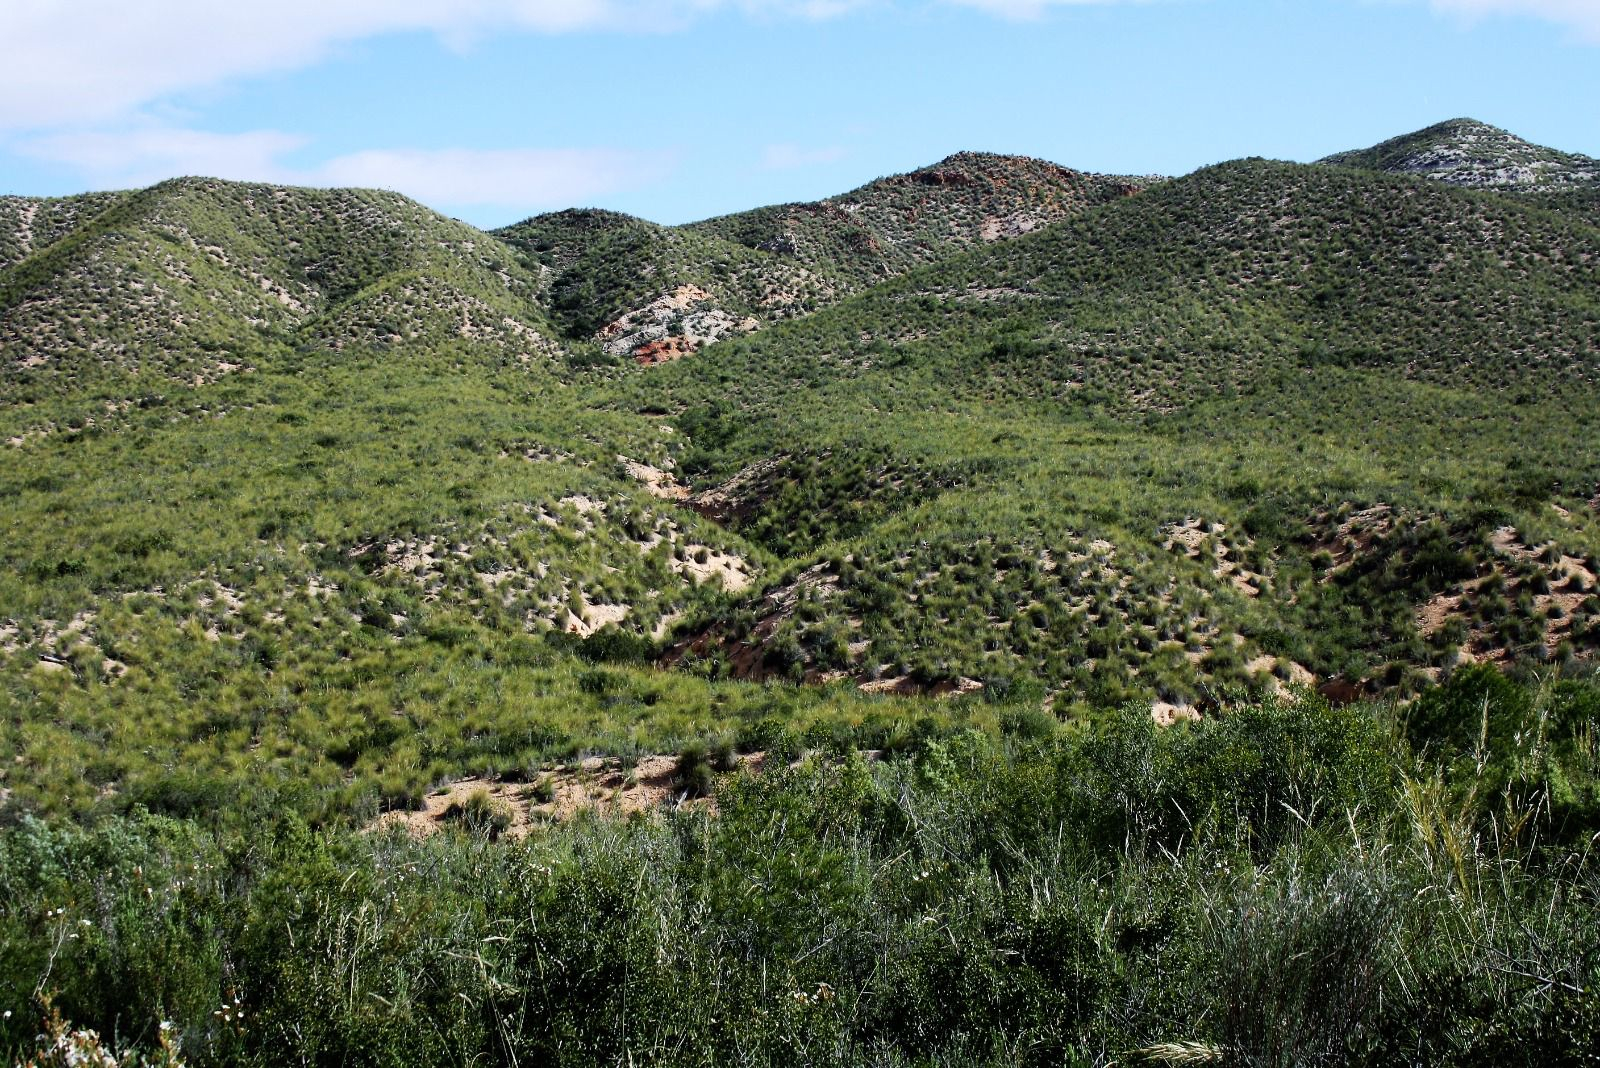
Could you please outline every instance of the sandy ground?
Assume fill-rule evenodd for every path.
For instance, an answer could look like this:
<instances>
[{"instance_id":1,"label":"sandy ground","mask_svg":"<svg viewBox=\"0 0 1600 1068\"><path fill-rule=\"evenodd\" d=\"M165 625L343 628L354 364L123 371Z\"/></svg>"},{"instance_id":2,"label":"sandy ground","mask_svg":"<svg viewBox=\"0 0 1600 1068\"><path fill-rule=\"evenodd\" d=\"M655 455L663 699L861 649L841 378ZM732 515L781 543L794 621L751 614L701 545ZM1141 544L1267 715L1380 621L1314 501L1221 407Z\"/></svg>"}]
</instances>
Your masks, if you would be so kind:
<instances>
[{"instance_id":1,"label":"sandy ground","mask_svg":"<svg viewBox=\"0 0 1600 1068\"><path fill-rule=\"evenodd\" d=\"M519 840L538 827L573 818L586 811L613 816L684 806L714 810L714 802L711 798L685 799L673 782L676 756L654 755L643 758L630 770L615 758L590 757L573 764L547 769L534 782L512 783L477 777L463 778L426 796L423 810L386 812L372 825L379 830L398 826L419 837L427 837L450 825L453 817L446 815L452 805L463 804L476 793L486 793L492 804L511 817L503 836ZM742 769L757 773L764 764L764 753L750 753L738 757ZM547 791L552 800L539 801L539 795Z\"/></svg>"}]
</instances>

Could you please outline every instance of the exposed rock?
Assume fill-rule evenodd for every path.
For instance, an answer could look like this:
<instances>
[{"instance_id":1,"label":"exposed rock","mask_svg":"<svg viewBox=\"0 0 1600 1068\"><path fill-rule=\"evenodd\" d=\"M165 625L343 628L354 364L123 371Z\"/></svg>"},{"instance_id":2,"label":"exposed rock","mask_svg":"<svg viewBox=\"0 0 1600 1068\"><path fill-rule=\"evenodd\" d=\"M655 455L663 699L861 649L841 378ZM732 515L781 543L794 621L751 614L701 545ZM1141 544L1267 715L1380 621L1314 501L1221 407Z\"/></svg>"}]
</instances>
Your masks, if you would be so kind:
<instances>
[{"instance_id":1,"label":"exposed rock","mask_svg":"<svg viewBox=\"0 0 1600 1068\"><path fill-rule=\"evenodd\" d=\"M744 468L719 486L694 494L690 499L691 506L702 515L716 522L725 524L739 519L754 509L766 495L769 485L784 463L786 457L776 456L758 461Z\"/></svg>"},{"instance_id":2,"label":"exposed rock","mask_svg":"<svg viewBox=\"0 0 1600 1068\"><path fill-rule=\"evenodd\" d=\"M801 253L797 237L792 233L785 233L777 237L759 243L754 246L757 250L785 256L797 256Z\"/></svg>"},{"instance_id":3,"label":"exposed rock","mask_svg":"<svg viewBox=\"0 0 1600 1068\"><path fill-rule=\"evenodd\" d=\"M1163 701L1157 701L1152 704L1151 716L1158 726L1170 727L1181 721L1199 721L1202 717L1201 712L1194 706Z\"/></svg>"},{"instance_id":4,"label":"exposed rock","mask_svg":"<svg viewBox=\"0 0 1600 1068\"><path fill-rule=\"evenodd\" d=\"M1410 174L1469 188L1507 187L1546 190L1569 188L1600 181L1600 160L1550 149L1526 141L1494 126L1468 119L1457 119L1387 141L1368 149L1341 153L1325 158L1324 163L1360 166L1400 174Z\"/></svg>"},{"instance_id":5,"label":"exposed rock","mask_svg":"<svg viewBox=\"0 0 1600 1068\"><path fill-rule=\"evenodd\" d=\"M1363 684L1342 678L1336 678L1323 683L1317 687L1317 693L1327 700L1330 704L1339 707L1347 705L1363 699L1367 694L1366 688Z\"/></svg>"},{"instance_id":6,"label":"exposed rock","mask_svg":"<svg viewBox=\"0 0 1600 1068\"><path fill-rule=\"evenodd\" d=\"M963 186L975 184L976 180L972 175L956 170L934 169L928 169L916 172L908 176L909 180L920 184L938 186Z\"/></svg>"},{"instance_id":7,"label":"exposed rock","mask_svg":"<svg viewBox=\"0 0 1600 1068\"><path fill-rule=\"evenodd\" d=\"M608 353L619 356L631 355L642 364L661 363L695 351L724 337L751 332L761 325L754 317L739 317L713 305L714 296L698 286L682 285L642 307L629 312L606 326L597 335L597 339Z\"/></svg>"}]
</instances>

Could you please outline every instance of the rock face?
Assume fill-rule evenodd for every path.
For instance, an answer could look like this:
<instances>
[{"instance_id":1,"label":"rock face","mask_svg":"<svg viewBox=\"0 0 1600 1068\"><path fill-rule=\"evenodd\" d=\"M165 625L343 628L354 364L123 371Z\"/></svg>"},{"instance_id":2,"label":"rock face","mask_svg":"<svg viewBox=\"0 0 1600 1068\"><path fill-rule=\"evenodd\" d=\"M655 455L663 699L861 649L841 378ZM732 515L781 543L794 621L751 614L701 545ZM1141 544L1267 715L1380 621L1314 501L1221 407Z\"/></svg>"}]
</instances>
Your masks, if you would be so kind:
<instances>
[{"instance_id":1,"label":"rock face","mask_svg":"<svg viewBox=\"0 0 1600 1068\"><path fill-rule=\"evenodd\" d=\"M946 186L961 186L975 184L976 179L971 175L958 170L950 170L935 168L912 173L908 179L923 185Z\"/></svg>"},{"instance_id":2,"label":"rock face","mask_svg":"<svg viewBox=\"0 0 1600 1068\"><path fill-rule=\"evenodd\" d=\"M795 257L800 256L800 249L797 237L791 233L785 233L766 241L757 243L755 247L758 251L769 252L774 254Z\"/></svg>"},{"instance_id":3,"label":"rock face","mask_svg":"<svg viewBox=\"0 0 1600 1068\"><path fill-rule=\"evenodd\" d=\"M739 317L714 305L715 296L698 286L682 285L642 307L629 312L602 329L597 338L608 353L619 356L632 356L643 365L666 362L695 351L724 337L751 332L761 324L752 317Z\"/></svg>"},{"instance_id":4,"label":"rock face","mask_svg":"<svg viewBox=\"0 0 1600 1068\"><path fill-rule=\"evenodd\" d=\"M1581 155L1566 153L1528 142L1501 129L1470 119L1456 119L1384 142L1371 148L1340 153L1320 161L1326 164L1354 166L1393 173L1418 175L1456 185L1474 188L1508 188L1547 191L1564 190L1600 181L1600 161Z\"/></svg>"}]
</instances>

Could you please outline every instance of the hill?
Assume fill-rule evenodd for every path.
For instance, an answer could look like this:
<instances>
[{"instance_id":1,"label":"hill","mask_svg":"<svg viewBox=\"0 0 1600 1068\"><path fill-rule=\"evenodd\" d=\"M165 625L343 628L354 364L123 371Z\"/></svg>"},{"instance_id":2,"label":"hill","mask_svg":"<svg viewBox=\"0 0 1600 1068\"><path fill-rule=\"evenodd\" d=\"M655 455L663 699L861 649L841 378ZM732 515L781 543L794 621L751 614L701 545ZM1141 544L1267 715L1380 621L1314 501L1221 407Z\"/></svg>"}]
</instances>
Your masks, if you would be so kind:
<instances>
[{"instance_id":1,"label":"hill","mask_svg":"<svg viewBox=\"0 0 1600 1068\"><path fill-rule=\"evenodd\" d=\"M1026 234L1096 205L1134 194L1150 180L1082 173L1048 162L1025 157L965 152L912 172L877 180L844 195L817 202L773 206L690 224L690 229L791 258L816 270L838 275L857 286L885 279L971 246Z\"/></svg>"},{"instance_id":2,"label":"hill","mask_svg":"<svg viewBox=\"0 0 1600 1068\"><path fill-rule=\"evenodd\" d=\"M252 698L250 768L270 782L342 755L317 790L332 810L359 796L408 805L447 774L520 768L590 747L670 746L700 730L684 705L763 708L767 683L815 684L782 702L878 739L873 702L925 694L976 695L934 707L939 718L1023 705L1079 721L1131 700L1167 718L1200 715L1239 694L1310 682L1343 693L1412 693L1470 660L1517 665L1581 663L1596 646L1600 527L1595 516L1600 237L1578 199L1533 201L1356 169L1240 161L1141 189L1014 158L967 155L827 201L669 229L609 212L558 212L488 236L385 193L277 189L193 180L73 202L6 202L14 261L0 277L0 326L11 377L0 426L19 461L3 476L4 643L20 747L106 760L100 780L133 797L175 760L226 780L237 762L198 706L160 713L168 685L231 703L218 689L337 694L365 662L369 702L413 709L377 737L349 707L314 727ZM57 806L62 773L45 761L8 774L16 804ZM448 693L380 669L395 656L481 696L471 728ZM91 725L135 708L142 726L114 758L98 757ZM540 729L524 731L523 661L551 671ZM766 288L828 277L796 306L762 304ZM759 248L792 231L794 248Z\"/></svg>"},{"instance_id":3,"label":"hill","mask_svg":"<svg viewBox=\"0 0 1600 1068\"><path fill-rule=\"evenodd\" d=\"M86 218L103 212L122 195L115 193L92 193L78 196L56 198L0 197L0 271L7 270L35 251L53 244Z\"/></svg>"},{"instance_id":4,"label":"hill","mask_svg":"<svg viewBox=\"0 0 1600 1068\"><path fill-rule=\"evenodd\" d=\"M864 684L914 689L1026 676L1110 703L1142 690L1179 709L1253 676L1348 678L1358 685L1467 658L1545 657L1593 645L1596 463L1584 443L1595 427L1598 230L1531 205L1410 179L1259 161L1207 169L998 248L977 249L875 288L820 314L631 381L633 403L671 412L694 444L684 468L707 485L729 478L734 529L799 563L670 657L710 659L737 674L846 672ZM1502 596L1528 603L1499 616ZM1521 631L1493 620L1535 619ZM1469 596L1488 581L1495 598Z\"/></svg>"},{"instance_id":5,"label":"hill","mask_svg":"<svg viewBox=\"0 0 1600 1068\"><path fill-rule=\"evenodd\" d=\"M750 332L763 325L812 312L836 299L836 283L799 265L708 235L608 212L576 210L532 218L496 233L542 273L551 313L568 338L597 342L607 354L646 363L665 362L724 338Z\"/></svg>"},{"instance_id":6,"label":"hill","mask_svg":"<svg viewBox=\"0 0 1600 1068\"><path fill-rule=\"evenodd\" d=\"M630 472L672 467L674 443L653 420L591 410L572 388L582 359L559 342L540 304L541 282L505 244L393 194L356 190L305 190L188 179L136 192L57 201L7 201L7 247L21 253L0 275L0 433L9 461L0 477L0 670L16 685L7 691L7 750L103 761L97 776L128 804L177 764L222 777L243 751L261 781L293 782L329 759L331 707L306 739L286 704L243 727L239 690L333 693L354 660L418 652L434 673L484 626L511 638L544 633L577 641L610 623L648 637L702 598L740 587L764 566L764 556L682 506L653 497ZM388 755L350 781L416 798L443 766L390 745L414 734L409 725L379 747ZM94 800L71 789L48 800L38 787L59 780L59 764L45 760L0 774L4 803L73 810ZM593 718L578 741L550 722L515 744L522 762L592 739ZM110 713L105 702L137 711L109 753L85 725ZM237 747L239 730L278 738L265 748ZM322 782L323 804L344 791L342 770ZM358 712L346 724L362 739L375 724ZM480 745L481 729L469 729L458 757ZM433 718L413 696L413 723Z\"/></svg>"},{"instance_id":7,"label":"hill","mask_svg":"<svg viewBox=\"0 0 1600 1068\"><path fill-rule=\"evenodd\" d=\"M669 228L605 211L562 211L486 235L391 194L181 180L134 192L0 201L0 1053L21 1064L419 1064L1578 1064L1600 1034L1600 920L1593 846L1600 818L1600 235L1591 183L1524 195L1366 168L1241 160L1145 186L1003 157L967 155L839 197Z\"/></svg>"},{"instance_id":8,"label":"hill","mask_svg":"<svg viewBox=\"0 0 1600 1068\"><path fill-rule=\"evenodd\" d=\"M1392 173L1418 175L1464 187L1546 192L1600 182L1600 160L1532 144L1502 129L1471 119L1455 119L1389 140L1367 149L1346 151L1326 158L1322 163L1365 168Z\"/></svg>"},{"instance_id":9,"label":"hill","mask_svg":"<svg viewBox=\"0 0 1600 1068\"><path fill-rule=\"evenodd\" d=\"M671 228L610 212L566 211L531 219L496 232L548 277L552 313L571 338L598 341L608 353L646 363L667 362L718 340L811 313L869 285L977 244L1019 236L1140 188L1147 180L1091 175L1023 157L960 153L927 168L875 181L852 192L819 202L782 205Z\"/></svg>"},{"instance_id":10,"label":"hill","mask_svg":"<svg viewBox=\"0 0 1600 1068\"><path fill-rule=\"evenodd\" d=\"M266 351L312 345L335 349L393 346L489 345L525 359L548 360L556 350L531 277L503 245L397 195L361 190L308 190L182 178L137 192L53 201L7 200L3 217L7 263L0 277L0 354L18 389L44 393L80 390L100 381L139 376L143 385L237 373Z\"/></svg>"}]
</instances>

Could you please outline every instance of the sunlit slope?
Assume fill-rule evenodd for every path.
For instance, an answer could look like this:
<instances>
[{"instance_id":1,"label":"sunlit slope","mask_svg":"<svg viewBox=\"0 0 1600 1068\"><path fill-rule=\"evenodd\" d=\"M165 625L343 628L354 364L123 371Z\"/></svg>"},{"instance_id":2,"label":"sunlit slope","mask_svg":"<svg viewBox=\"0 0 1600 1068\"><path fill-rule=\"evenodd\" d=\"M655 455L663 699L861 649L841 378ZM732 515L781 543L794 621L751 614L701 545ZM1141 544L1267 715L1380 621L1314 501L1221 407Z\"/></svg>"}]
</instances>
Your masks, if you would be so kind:
<instances>
[{"instance_id":1,"label":"sunlit slope","mask_svg":"<svg viewBox=\"0 0 1600 1068\"><path fill-rule=\"evenodd\" d=\"M966 677L1030 675L1116 699L1129 682L1180 703L1263 674L1367 677L1389 661L1427 668L1431 658L1565 655L1592 639L1595 458L1599 231L1570 217L1499 196L1344 170L1248 161L1205 170L1005 245L980 249L886 283L829 311L628 381L618 403L670 412L695 443L686 466L701 488L729 479L731 524L778 551L798 556L799 604L780 580L685 651L748 673L854 674L866 682L912 676L921 687ZM1466 595L1508 572L1513 609Z\"/></svg>"}]
</instances>

